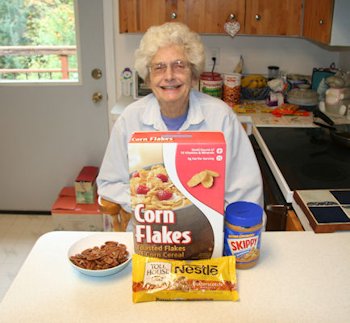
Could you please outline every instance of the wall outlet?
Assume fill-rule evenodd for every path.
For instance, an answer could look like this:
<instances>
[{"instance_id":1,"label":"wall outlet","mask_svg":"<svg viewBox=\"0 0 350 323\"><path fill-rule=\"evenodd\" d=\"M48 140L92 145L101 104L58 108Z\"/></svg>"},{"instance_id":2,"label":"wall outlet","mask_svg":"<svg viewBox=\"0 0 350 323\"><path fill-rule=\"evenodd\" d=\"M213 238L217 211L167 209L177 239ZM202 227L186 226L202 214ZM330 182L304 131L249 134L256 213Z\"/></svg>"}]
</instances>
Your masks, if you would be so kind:
<instances>
[{"instance_id":1,"label":"wall outlet","mask_svg":"<svg viewBox=\"0 0 350 323\"><path fill-rule=\"evenodd\" d=\"M206 66L213 66L213 59L211 58L215 57L216 59L216 65L217 67L220 63L220 48L208 48L206 52Z\"/></svg>"}]
</instances>

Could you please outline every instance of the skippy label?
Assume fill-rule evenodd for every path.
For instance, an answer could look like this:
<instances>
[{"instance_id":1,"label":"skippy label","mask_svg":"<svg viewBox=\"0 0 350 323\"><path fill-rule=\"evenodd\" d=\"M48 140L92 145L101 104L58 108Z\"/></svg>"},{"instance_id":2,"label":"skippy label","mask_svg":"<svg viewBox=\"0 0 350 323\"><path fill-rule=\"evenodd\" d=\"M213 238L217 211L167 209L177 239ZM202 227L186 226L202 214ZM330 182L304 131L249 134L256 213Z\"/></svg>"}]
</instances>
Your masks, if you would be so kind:
<instances>
[{"instance_id":1,"label":"skippy label","mask_svg":"<svg viewBox=\"0 0 350 323\"><path fill-rule=\"evenodd\" d=\"M222 256L223 250L224 205L226 145L222 132L135 132L129 142L128 148L130 183L130 190L135 253L143 256L170 259L203 259Z\"/></svg>"},{"instance_id":2,"label":"skippy label","mask_svg":"<svg viewBox=\"0 0 350 323\"><path fill-rule=\"evenodd\" d=\"M236 260L237 264L241 263L243 264L248 263L254 261L259 257L260 251L260 241L261 229L251 232L238 232L227 227L225 228L224 251L225 256L232 255L236 256Z\"/></svg>"}]
</instances>

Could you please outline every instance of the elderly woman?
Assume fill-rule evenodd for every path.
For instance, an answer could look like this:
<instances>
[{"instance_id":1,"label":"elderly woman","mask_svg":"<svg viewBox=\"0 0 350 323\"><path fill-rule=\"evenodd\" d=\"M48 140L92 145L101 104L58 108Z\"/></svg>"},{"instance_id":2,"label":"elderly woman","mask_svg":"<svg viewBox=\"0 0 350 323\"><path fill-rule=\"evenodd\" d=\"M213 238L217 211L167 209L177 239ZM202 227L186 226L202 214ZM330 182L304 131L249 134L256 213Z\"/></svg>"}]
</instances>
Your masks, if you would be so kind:
<instances>
[{"instance_id":1,"label":"elderly woman","mask_svg":"<svg viewBox=\"0 0 350 323\"><path fill-rule=\"evenodd\" d=\"M129 105L123 112L115 123L97 181L98 187L98 194L106 200L118 203L126 210L130 210L130 198L127 147L131 134L136 131L165 131L169 130L190 131L222 131L225 137L227 148L225 204L241 200L250 201L262 205L263 201L262 182L260 170L249 140L240 123L230 107L220 100L200 92L194 88L204 67L205 58L203 45L198 35L190 31L187 26L179 23L167 23L163 25L151 27L145 34L136 53L135 68L139 75L146 81L153 93Z\"/></svg>"}]
</instances>

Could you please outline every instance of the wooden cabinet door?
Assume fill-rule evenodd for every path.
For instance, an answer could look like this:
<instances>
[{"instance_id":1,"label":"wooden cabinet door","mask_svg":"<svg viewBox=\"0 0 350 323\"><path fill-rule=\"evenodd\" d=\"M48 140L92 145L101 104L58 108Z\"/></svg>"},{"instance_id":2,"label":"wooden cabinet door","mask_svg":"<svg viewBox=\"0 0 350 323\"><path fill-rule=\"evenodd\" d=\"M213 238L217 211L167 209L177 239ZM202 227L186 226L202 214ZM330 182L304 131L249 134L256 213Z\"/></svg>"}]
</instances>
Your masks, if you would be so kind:
<instances>
[{"instance_id":1,"label":"wooden cabinet door","mask_svg":"<svg viewBox=\"0 0 350 323\"><path fill-rule=\"evenodd\" d=\"M119 0L119 25L121 33L134 33L145 32L151 25L160 25L169 21L179 21L184 22L184 0Z\"/></svg>"},{"instance_id":2,"label":"wooden cabinet door","mask_svg":"<svg viewBox=\"0 0 350 323\"><path fill-rule=\"evenodd\" d=\"M328 44L331 38L331 33L333 12L333 8L334 0L322 0L322 5L320 0L305 0L304 5L303 36L306 38Z\"/></svg>"},{"instance_id":3,"label":"wooden cabinet door","mask_svg":"<svg viewBox=\"0 0 350 323\"><path fill-rule=\"evenodd\" d=\"M304 0L246 0L245 33L253 35L276 35L301 36L302 1Z\"/></svg>"},{"instance_id":4,"label":"wooden cabinet door","mask_svg":"<svg viewBox=\"0 0 350 323\"><path fill-rule=\"evenodd\" d=\"M225 33L224 28L225 21L229 21L230 15L234 15L234 19L238 21L241 26L240 33L242 33L244 29L244 22L245 0L237 0L233 1L223 0L185 0L185 23L194 31L201 33L209 33L220 34Z\"/></svg>"}]
</instances>

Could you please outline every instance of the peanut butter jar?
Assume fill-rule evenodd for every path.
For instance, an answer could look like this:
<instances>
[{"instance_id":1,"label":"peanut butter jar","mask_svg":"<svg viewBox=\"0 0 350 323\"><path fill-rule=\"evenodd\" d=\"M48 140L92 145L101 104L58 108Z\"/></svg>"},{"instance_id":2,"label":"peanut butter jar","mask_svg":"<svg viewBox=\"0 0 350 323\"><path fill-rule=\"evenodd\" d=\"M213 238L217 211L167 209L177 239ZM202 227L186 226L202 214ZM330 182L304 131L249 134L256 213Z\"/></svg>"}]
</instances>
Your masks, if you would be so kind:
<instances>
[{"instance_id":1,"label":"peanut butter jar","mask_svg":"<svg viewBox=\"0 0 350 323\"><path fill-rule=\"evenodd\" d=\"M225 212L224 246L224 255L229 256L234 255L236 258L236 269L246 269L254 267L257 263L260 255L260 249L263 214L263 210L260 205L251 202L239 201L240 202L235 202L228 205Z\"/></svg>"}]
</instances>

